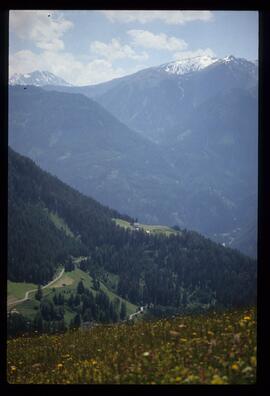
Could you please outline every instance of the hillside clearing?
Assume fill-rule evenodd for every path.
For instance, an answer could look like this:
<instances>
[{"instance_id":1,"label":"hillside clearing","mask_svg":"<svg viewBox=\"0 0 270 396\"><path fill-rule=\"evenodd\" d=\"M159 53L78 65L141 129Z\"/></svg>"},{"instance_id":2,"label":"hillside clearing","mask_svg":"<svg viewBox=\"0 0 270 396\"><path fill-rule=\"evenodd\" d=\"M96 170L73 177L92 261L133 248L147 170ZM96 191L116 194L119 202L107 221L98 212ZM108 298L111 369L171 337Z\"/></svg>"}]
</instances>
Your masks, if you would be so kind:
<instances>
[{"instance_id":1,"label":"hillside clearing","mask_svg":"<svg viewBox=\"0 0 270 396\"><path fill-rule=\"evenodd\" d=\"M19 303L23 303L23 299L27 300L33 297L33 293L38 289L38 285L37 284L22 282L14 282L8 281L7 287L8 293L8 297L7 304L8 306L15 305ZM64 269L60 268L58 268L55 278L51 281L42 287L43 290L55 286L53 285L61 279L64 272Z\"/></svg>"},{"instance_id":2,"label":"hillside clearing","mask_svg":"<svg viewBox=\"0 0 270 396\"><path fill-rule=\"evenodd\" d=\"M65 273L61 278L51 285L50 284L49 288L59 288L72 285L74 281L70 276Z\"/></svg>"},{"instance_id":3,"label":"hillside clearing","mask_svg":"<svg viewBox=\"0 0 270 396\"><path fill-rule=\"evenodd\" d=\"M150 225L138 223L134 223L134 225L124 220L116 218L112 219L115 223L121 227L135 231L138 230L143 230L148 233L155 234L164 234L167 236L181 234L181 232L177 231L170 227L161 225Z\"/></svg>"},{"instance_id":4,"label":"hillside clearing","mask_svg":"<svg viewBox=\"0 0 270 396\"><path fill-rule=\"evenodd\" d=\"M58 229L63 230L64 233L68 236L75 238L75 237L73 233L70 229L67 224L57 213L49 212L49 216L51 220Z\"/></svg>"},{"instance_id":5,"label":"hillside clearing","mask_svg":"<svg viewBox=\"0 0 270 396\"><path fill-rule=\"evenodd\" d=\"M70 294L75 292L78 284L81 279L85 287L91 290L91 291L95 296L97 292L93 286L93 278L87 273L78 268L73 271L64 273L61 278L53 283L48 287L43 290L43 296L47 298L52 299L56 293L61 292L68 298ZM16 306L16 310L24 316L32 320L35 316L39 306L40 302L34 299L34 291L29 296L29 300L22 302ZM117 298L121 301L125 302L127 310L127 316L133 313L137 310L137 306L133 304L119 296L110 289L100 280L100 290L107 294L107 295L111 301ZM65 307L65 321L68 326L70 322L70 319L74 317L74 311L73 314L66 304ZM77 259L77 263L84 259L84 258ZM37 285L34 285L34 288L37 288ZM17 287L19 290L19 283ZM13 300L9 300L14 302L14 297ZM31 286L31 291L33 288Z\"/></svg>"}]
</instances>

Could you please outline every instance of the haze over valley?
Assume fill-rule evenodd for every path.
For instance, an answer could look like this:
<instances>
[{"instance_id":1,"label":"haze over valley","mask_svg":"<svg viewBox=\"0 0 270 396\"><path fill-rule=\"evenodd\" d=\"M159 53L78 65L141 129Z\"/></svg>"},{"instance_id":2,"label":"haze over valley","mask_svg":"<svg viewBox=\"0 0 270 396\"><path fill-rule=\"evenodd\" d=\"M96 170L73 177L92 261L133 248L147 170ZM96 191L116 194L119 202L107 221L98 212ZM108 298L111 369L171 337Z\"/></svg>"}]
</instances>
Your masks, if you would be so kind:
<instances>
[{"instance_id":1,"label":"haze over valley","mask_svg":"<svg viewBox=\"0 0 270 396\"><path fill-rule=\"evenodd\" d=\"M8 383L72 384L256 384L257 348L257 215L258 193L258 16L256 12L215 11L101 10L62 11L42 10L12 10L9 19L8 158L7 368Z\"/></svg>"},{"instance_id":2,"label":"haze over valley","mask_svg":"<svg viewBox=\"0 0 270 396\"><path fill-rule=\"evenodd\" d=\"M22 85L10 87L10 144L15 150L32 158L43 168L54 174L80 191L97 199L107 205L149 224L177 225L183 228L194 229L220 242L239 249L256 258L257 169L258 83L258 68L254 63L230 56L223 59L215 59L208 57L197 57L187 61L170 63L159 67L143 70L135 74L95 86L69 87L61 85L38 87L28 86L27 91ZM179 73L181 62L186 66Z\"/></svg>"}]
</instances>

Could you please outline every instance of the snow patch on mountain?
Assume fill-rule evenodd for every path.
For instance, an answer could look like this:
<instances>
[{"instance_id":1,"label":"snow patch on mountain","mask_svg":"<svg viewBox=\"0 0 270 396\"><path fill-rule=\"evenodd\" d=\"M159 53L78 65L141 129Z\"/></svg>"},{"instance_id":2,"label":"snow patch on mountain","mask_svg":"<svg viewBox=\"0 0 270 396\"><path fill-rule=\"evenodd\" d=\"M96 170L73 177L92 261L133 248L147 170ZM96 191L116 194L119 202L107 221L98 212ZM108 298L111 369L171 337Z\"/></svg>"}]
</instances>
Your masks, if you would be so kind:
<instances>
[{"instance_id":1,"label":"snow patch on mountain","mask_svg":"<svg viewBox=\"0 0 270 396\"><path fill-rule=\"evenodd\" d=\"M252 63L242 58L237 58L232 55L227 56L223 58L219 58L206 55L201 56L197 56L192 58L188 58L174 61L160 66L159 69L164 71L170 74L182 75L199 71L208 67L215 64L222 64L220 63L231 65L238 65L242 67L249 68L256 63Z\"/></svg>"},{"instance_id":2,"label":"snow patch on mountain","mask_svg":"<svg viewBox=\"0 0 270 396\"><path fill-rule=\"evenodd\" d=\"M12 85L27 85L42 86L49 85L68 86L73 86L60 77L57 76L50 72L46 71L35 71L31 73L19 74L21 73L16 73L11 76L9 80L9 84Z\"/></svg>"},{"instance_id":3,"label":"snow patch on mountain","mask_svg":"<svg viewBox=\"0 0 270 396\"><path fill-rule=\"evenodd\" d=\"M206 56L199 56L191 58L183 59L171 62L161 66L160 68L164 70L166 72L172 74L182 75L185 74L192 72L198 71L218 61L218 58L213 57L205 55Z\"/></svg>"}]
</instances>

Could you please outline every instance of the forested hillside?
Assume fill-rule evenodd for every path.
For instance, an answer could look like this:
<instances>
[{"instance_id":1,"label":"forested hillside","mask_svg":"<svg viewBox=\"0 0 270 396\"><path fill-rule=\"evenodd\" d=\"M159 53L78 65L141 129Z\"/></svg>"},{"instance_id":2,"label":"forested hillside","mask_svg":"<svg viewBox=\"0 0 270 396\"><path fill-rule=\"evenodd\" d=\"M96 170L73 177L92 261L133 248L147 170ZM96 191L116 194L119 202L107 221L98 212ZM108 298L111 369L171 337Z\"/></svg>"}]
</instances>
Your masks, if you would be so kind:
<instances>
[{"instance_id":1,"label":"forested hillside","mask_svg":"<svg viewBox=\"0 0 270 396\"><path fill-rule=\"evenodd\" d=\"M65 260L70 255L76 256L85 255L97 245L103 244L108 237L107 232L111 231L108 227L111 223L111 217L121 216L119 213L103 206L90 198L84 196L37 167L31 159L21 156L9 148L8 175L8 255L9 259L8 272L9 279L15 281L25 281L37 283L45 283L51 279L57 266ZM56 227L50 214L56 213L58 217L63 218L73 232L73 237L67 234L63 228ZM82 241L81 233L85 236Z\"/></svg>"},{"instance_id":2,"label":"forested hillside","mask_svg":"<svg viewBox=\"0 0 270 396\"><path fill-rule=\"evenodd\" d=\"M128 216L122 216L118 213L81 194L39 168L30 160L9 149L9 215L8 246L9 264L8 269L9 279L20 281L46 282L52 275L59 261L64 260L70 255L84 255L89 258L83 264L83 271L94 272L100 277L107 273L115 274L117 280L116 289L119 295L136 304L154 303L156 310L166 308L172 311L206 309L212 306L232 306L256 303L256 262L238 252L214 243L195 232L181 230L175 235L151 235L142 230L134 231L117 226L111 218L120 218L133 222ZM52 221L49 213L53 213L64 222L73 236L68 236L66 230L57 228Z\"/></svg>"}]
</instances>

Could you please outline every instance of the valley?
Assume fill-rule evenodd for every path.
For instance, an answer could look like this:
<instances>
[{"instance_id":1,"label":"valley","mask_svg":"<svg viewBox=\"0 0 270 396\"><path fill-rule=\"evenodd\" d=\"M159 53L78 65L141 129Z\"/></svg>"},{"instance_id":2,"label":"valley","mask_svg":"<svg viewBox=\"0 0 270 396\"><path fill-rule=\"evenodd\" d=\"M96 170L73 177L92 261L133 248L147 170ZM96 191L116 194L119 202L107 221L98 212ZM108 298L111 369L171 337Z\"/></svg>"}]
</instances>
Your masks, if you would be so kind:
<instances>
[{"instance_id":1,"label":"valley","mask_svg":"<svg viewBox=\"0 0 270 396\"><path fill-rule=\"evenodd\" d=\"M119 319L123 320L136 311L137 307L151 305L147 314L153 317L166 317L166 315L207 312L215 307L226 308L236 305L254 304L256 296L256 262L236 251L217 244L195 232L175 227L162 226L139 223L134 219L103 206L94 200L81 194L48 173L41 170L33 161L16 153L9 149L9 188L11 192L9 203L9 223L16 224L16 228L9 228L9 292L16 310L8 316L9 333L15 335L19 332L38 331L53 331L76 327L85 322L116 323ZM39 284L41 290L38 298L31 293L28 300L15 304L14 296L21 300L26 291L36 289ZM55 284L51 279L59 277ZM237 292L241 285L242 293Z\"/></svg>"},{"instance_id":2,"label":"valley","mask_svg":"<svg viewBox=\"0 0 270 396\"><path fill-rule=\"evenodd\" d=\"M8 62L5 66L3 94L7 101L4 105L4 128L7 132L3 171L7 170L6 211L3 205L4 239L3 264L6 268L7 291L5 321L6 370L1 377L10 386L19 384L82 385L205 385L215 391L212 385L244 385L253 391L267 371L262 363L256 364L265 348L257 343L263 339L261 297L265 297L259 281L266 263L257 263L266 247L263 236L266 216L263 212L266 195L259 196L267 155L263 155L263 165L258 160L265 137L263 102L265 88L260 79L265 76L264 46L260 44L266 24L264 12L256 10L130 10L28 9L7 10L2 16L4 33L7 42Z\"/></svg>"},{"instance_id":3,"label":"valley","mask_svg":"<svg viewBox=\"0 0 270 396\"><path fill-rule=\"evenodd\" d=\"M131 75L92 86L43 85L39 87L18 85L10 86L9 139L11 147L20 153L30 157L40 166L84 194L93 197L103 204L135 218L139 216L139 221L144 224L161 224L194 230L220 243L228 244L228 239L223 234L233 235L235 229L242 229L232 246L256 259L257 235L258 111L258 66L244 59L230 56L223 58L199 57L189 62L175 62L142 70Z\"/></svg>"}]
</instances>

